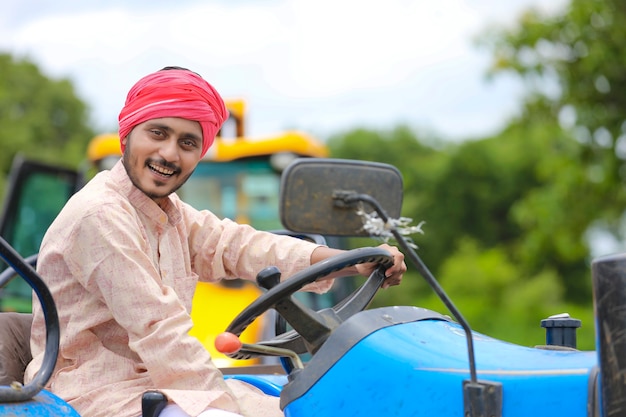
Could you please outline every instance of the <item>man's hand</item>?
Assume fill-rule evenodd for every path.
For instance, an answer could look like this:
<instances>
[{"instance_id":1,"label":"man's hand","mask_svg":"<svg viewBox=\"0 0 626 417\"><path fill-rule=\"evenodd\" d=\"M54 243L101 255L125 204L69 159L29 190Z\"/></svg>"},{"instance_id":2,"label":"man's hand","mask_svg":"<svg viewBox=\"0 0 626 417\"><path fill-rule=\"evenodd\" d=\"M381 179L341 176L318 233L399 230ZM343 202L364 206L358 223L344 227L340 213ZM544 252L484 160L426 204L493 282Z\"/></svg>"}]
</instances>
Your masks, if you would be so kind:
<instances>
[{"instance_id":1,"label":"man's hand","mask_svg":"<svg viewBox=\"0 0 626 417\"><path fill-rule=\"evenodd\" d=\"M403 275L406 271L407 267L404 261L404 255L395 247L386 244L382 244L377 247L387 250L393 257L394 261L394 265L387 269L385 273L386 278L381 288L387 288L393 285L399 285L402 279ZM376 263L365 263L345 268L343 270L334 272L321 279L324 280L332 279L347 276L352 276L356 274L362 275L368 277L375 269ZM329 248L325 246L320 246L314 250L311 256L311 264L319 262L329 257L346 252L338 249Z\"/></svg>"},{"instance_id":2,"label":"man's hand","mask_svg":"<svg viewBox=\"0 0 626 417\"><path fill-rule=\"evenodd\" d=\"M398 285L401 283L403 275L406 271L407 267L404 261L404 255L395 247L386 244L382 244L377 247L387 250L393 256L394 262L393 266L392 266L385 271L386 278L382 286L385 289L393 285ZM359 274L365 276L369 276L374 270L377 264L368 263L356 265L356 268Z\"/></svg>"}]
</instances>

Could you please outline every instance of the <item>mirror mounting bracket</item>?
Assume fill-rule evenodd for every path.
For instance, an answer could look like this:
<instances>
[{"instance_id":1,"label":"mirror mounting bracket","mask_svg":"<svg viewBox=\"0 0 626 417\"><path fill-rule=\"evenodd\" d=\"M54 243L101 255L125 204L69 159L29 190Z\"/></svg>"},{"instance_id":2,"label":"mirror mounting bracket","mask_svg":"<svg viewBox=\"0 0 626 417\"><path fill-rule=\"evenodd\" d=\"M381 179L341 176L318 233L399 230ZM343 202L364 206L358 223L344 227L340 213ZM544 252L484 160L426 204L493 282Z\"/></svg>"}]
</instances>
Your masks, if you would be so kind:
<instances>
[{"instance_id":1,"label":"mirror mounting bracket","mask_svg":"<svg viewBox=\"0 0 626 417\"><path fill-rule=\"evenodd\" d=\"M332 194L333 202L335 207L342 208L353 208L359 201L358 197L358 193L356 191L348 190L334 190Z\"/></svg>"}]
</instances>

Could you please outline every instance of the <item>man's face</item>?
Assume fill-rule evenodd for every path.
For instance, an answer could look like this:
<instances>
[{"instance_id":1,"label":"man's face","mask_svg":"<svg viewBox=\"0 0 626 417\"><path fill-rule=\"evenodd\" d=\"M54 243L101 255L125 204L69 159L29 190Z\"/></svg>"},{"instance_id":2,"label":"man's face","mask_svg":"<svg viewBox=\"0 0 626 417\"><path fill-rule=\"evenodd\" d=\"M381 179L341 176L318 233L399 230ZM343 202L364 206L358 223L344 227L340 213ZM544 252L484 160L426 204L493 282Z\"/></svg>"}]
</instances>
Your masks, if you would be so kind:
<instances>
[{"instance_id":1,"label":"man's face","mask_svg":"<svg viewBox=\"0 0 626 417\"><path fill-rule=\"evenodd\" d=\"M129 134L123 141L126 146L123 158L123 164L133 184L160 205L167 196L182 186L193 172L201 158L202 142L202 129L198 122L180 118L160 118L150 120L135 126Z\"/></svg>"}]
</instances>

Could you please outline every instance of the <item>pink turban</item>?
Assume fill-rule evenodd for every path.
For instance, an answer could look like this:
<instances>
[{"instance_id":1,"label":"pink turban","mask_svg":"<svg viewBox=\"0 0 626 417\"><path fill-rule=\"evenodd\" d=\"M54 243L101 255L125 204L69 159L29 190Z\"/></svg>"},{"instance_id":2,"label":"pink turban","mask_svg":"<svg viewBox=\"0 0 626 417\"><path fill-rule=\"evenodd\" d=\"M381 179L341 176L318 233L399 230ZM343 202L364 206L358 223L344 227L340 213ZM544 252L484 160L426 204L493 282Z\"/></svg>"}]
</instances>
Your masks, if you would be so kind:
<instances>
[{"instance_id":1,"label":"pink turban","mask_svg":"<svg viewBox=\"0 0 626 417\"><path fill-rule=\"evenodd\" d=\"M119 115L119 134L121 142L135 126L151 119L170 117L177 117L200 122L203 133L202 152L203 157L214 140L217 133L228 116L223 100L215 89L201 77L192 71L181 69L168 69L155 72L142 78L130 89L124 106ZM125 147L122 143L122 153Z\"/></svg>"}]
</instances>

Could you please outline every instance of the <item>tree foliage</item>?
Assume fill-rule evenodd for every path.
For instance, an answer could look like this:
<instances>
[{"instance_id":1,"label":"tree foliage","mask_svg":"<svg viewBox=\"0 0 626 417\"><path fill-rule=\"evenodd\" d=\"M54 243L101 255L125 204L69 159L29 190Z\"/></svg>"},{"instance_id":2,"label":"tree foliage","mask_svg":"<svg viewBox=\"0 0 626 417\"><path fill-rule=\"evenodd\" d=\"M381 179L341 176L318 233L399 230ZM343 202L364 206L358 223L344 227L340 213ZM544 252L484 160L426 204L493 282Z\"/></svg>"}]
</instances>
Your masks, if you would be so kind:
<instances>
[{"instance_id":1,"label":"tree foliage","mask_svg":"<svg viewBox=\"0 0 626 417\"><path fill-rule=\"evenodd\" d=\"M517 73L524 80L530 92L526 108L526 119L537 116L539 111L547 112L583 146L575 161L582 166L573 177L569 177L568 200L582 206L580 212L595 214L586 218L587 223L599 218L608 226L607 230L623 240L618 225L622 217L626 198L623 182L626 176L626 126L625 122L626 100L622 93L626 85L626 55L623 51L622 42L626 33L626 4L616 0L572 0L565 12L556 16L545 16L530 10L520 18L518 27L512 30L493 28L485 32L480 42L493 50L493 75L506 71ZM573 229L579 232L581 227L575 223ZM535 101L541 101L544 105L534 106ZM579 223L579 218L571 220Z\"/></svg>"},{"instance_id":2,"label":"tree foliage","mask_svg":"<svg viewBox=\"0 0 626 417\"><path fill-rule=\"evenodd\" d=\"M88 110L86 104L78 98L70 81L66 79L53 80L43 75L35 64L25 59L18 59L8 54L0 54L0 123L2 127L0 134L0 178L4 179L16 154L20 153L31 159L74 167L83 159L87 141L94 135L88 124ZM0 182L0 195L3 195L3 184Z\"/></svg>"}]
</instances>

